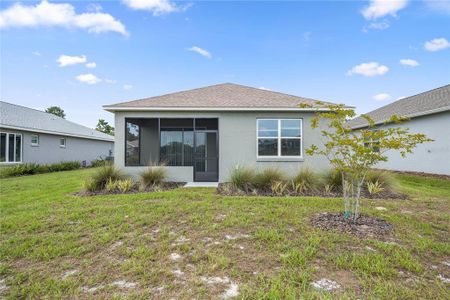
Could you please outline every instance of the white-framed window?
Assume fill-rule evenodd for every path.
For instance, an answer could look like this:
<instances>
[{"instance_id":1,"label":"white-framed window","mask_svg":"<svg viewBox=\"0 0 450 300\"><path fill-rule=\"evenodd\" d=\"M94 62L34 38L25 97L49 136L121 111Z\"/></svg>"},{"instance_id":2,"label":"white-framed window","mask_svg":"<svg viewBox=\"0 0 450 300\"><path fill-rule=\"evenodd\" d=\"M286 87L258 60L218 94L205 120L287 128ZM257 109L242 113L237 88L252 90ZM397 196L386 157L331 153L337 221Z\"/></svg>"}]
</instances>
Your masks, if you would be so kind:
<instances>
[{"instance_id":1,"label":"white-framed window","mask_svg":"<svg viewBox=\"0 0 450 300\"><path fill-rule=\"evenodd\" d=\"M257 119L257 158L273 158L277 157L290 158L302 158L302 119Z\"/></svg>"},{"instance_id":2,"label":"white-framed window","mask_svg":"<svg viewBox=\"0 0 450 300\"><path fill-rule=\"evenodd\" d=\"M22 162L22 134L10 133L4 132L0 132L0 163L13 163Z\"/></svg>"},{"instance_id":3,"label":"white-framed window","mask_svg":"<svg viewBox=\"0 0 450 300\"><path fill-rule=\"evenodd\" d=\"M66 138L60 138L59 146L62 148L66 148Z\"/></svg>"},{"instance_id":4,"label":"white-framed window","mask_svg":"<svg viewBox=\"0 0 450 300\"><path fill-rule=\"evenodd\" d=\"M31 146L39 146L39 135L31 135Z\"/></svg>"}]
</instances>

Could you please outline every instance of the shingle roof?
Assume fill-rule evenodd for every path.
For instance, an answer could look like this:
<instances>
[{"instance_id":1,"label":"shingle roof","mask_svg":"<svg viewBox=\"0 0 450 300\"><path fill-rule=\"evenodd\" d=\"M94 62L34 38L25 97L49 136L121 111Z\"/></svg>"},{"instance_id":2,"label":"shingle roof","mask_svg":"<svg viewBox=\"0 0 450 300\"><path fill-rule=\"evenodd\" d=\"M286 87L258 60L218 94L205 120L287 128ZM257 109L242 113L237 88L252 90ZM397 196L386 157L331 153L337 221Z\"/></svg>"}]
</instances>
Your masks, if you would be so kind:
<instances>
[{"instance_id":1,"label":"shingle roof","mask_svg":"<svg viewBox=\"0 0 450 300\"><path fill-rule=\"evenodd\" d=\"M441 87L399 100L367 113L375 122L377 124L383 123L389 120L394 115L411 118L430 114L450 110L450 85ZM364 127L368 125L366 120L360 117L358 117L348 122L350 126L355 129Z\"/></svg>"},{"instance_id":2,"label":"shingle roof","mask_svg":"<svg viewBox=\"0 0 450 300\"><path fill-rule=\"evenodd\" d=\"M164 95L104 106L106 110L113 111L123 109L131 109L136 108L136 110L144 108L164 109L165 108L211 108L225 110L229 109L250 108L276 108L281 109L285 108L294 109L300 109L298 105L307 105L313 108L322 108L332 103L275 92L231 83L224 83L190 90L172 93Z\"/></svg>"},{"instance_id":3,"label":"shingle roof","mask_svg":"<svg viewBox=\"0 0 450 300\"><path fill-rule=\"evenodd\" d=\"M42 132L44 133L61 135L74 136L82 138L96 139L99 140L112 141L115 139L108 135L95 130L69 121L54 115L38 110L1 101L0 102L0 127L18 129L26 131Z\"/></svg>"}]
</instances>

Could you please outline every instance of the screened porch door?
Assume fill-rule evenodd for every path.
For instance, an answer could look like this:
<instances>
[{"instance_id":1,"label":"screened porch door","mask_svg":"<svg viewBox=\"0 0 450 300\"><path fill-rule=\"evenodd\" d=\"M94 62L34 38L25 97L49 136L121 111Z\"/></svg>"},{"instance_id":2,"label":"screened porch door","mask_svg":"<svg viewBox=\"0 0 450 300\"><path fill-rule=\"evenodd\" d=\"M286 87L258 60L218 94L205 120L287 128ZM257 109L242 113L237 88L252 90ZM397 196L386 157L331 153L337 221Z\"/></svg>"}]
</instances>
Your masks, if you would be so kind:
<instances>
[{"instance_id":1,"label":"screened porch door","mask_svg":"<svg viewBox=\"0 0 450 300\"><path fill-rule=\"evenodd\" d=\"M213 182L218 181L218 135L217 131L211 130L204 130L200 131L194 131L194 181L206 181Z\"/></svg>"}]
</instances>

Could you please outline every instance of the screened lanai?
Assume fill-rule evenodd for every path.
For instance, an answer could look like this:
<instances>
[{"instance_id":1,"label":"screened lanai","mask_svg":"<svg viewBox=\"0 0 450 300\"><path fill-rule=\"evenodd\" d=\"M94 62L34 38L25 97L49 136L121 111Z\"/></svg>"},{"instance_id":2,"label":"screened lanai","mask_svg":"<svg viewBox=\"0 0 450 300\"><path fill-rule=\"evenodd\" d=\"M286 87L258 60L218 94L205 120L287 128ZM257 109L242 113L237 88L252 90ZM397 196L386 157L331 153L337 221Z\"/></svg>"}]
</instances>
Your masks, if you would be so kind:
<instances>
[{"instance_id":1,"label":"screened lanai","mask_svg":"<svg viewBox=\"0 0 450 300\"><path fill-rule=\"evenodd\" d=\"M218 181L218 118L125 118L125 124L126 147L125 156L125 166L150 166L154 165L177 166L192 166L194 174L194 181Z\"/></svg>"}]
</instances>

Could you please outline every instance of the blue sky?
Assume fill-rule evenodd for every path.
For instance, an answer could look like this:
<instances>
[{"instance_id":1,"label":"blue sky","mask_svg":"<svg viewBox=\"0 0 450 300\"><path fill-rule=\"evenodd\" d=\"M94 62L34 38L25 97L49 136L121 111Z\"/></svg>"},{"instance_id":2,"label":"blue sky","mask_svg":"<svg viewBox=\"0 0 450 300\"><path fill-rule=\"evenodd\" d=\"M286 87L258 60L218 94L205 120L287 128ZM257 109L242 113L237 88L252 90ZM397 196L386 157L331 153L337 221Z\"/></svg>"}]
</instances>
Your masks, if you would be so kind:
<instances>
[{"instance_id":1,"label":"blue sky","mask_svg":"<svg viewBox=\"0 0 450 300\"><path fill-rule=\"evenodd\" d=\"M396 0L350 1L224 2L213 1L173 2L166 0L126 0L122 1L56 1L44 2L22 1L20 5L12 1L1 1L0 6L1 61L0 98L5 101L40 109L59 104L66 112L68 119L94 128L99 117L113 122L113 115L102 110L101 105L125 101L224 82L231 82L356 106L359 113L366 112L402 97L412 95L447 84L450 80L450 2Z\"/></svg>"}]
</instances>

